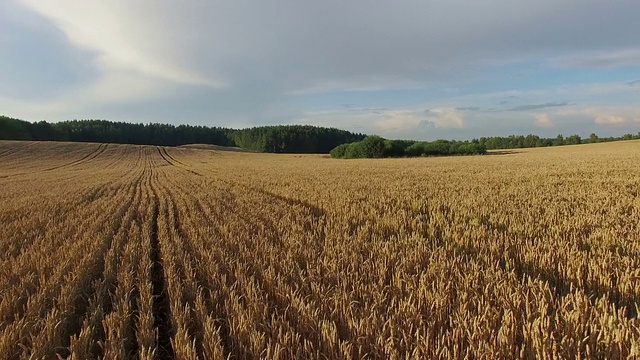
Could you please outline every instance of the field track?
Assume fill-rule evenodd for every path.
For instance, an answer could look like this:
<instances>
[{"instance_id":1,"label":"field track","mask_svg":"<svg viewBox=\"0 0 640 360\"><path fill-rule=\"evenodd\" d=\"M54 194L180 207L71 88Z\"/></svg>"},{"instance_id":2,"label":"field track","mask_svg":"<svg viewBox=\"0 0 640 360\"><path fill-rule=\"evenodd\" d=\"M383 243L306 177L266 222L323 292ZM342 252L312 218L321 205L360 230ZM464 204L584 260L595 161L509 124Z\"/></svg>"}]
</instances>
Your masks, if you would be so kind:
<instances>
[{"instance_id":1,"label":"field track","mask_svg":"<svg viewBox=\"0 0 640 360\"><path fill-rule=\"evenodd\" d=\"M640 141L507 151L485 156L366 160L336 160L318 155L274 155L190 148L83 143L0 141L0 358L53 359L57 356L76 359L184 359L263 358L267 359L454 358L636 358L640 356L639 304L640 298Z\"/></svg>"}]
</instances>

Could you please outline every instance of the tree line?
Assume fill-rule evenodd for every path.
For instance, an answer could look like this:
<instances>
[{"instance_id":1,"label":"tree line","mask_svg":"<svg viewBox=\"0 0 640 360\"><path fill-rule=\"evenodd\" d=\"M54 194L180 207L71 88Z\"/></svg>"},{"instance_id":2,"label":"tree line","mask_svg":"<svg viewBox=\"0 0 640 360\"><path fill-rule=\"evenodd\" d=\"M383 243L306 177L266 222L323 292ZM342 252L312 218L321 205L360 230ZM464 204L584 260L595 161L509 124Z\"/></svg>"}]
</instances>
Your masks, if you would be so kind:
<instances>
[{"instance_id":1,"label":"tree line","mask_svg":"<svg viewBox=\"0 0 640 360\"><path fill-rule=\"evenodd\" d=\"M584 139L577 135L565 137L561 134L554 138L542 138L536 135L512 135L505 137L484 137L467 141L459 141L439 140L433 141L389 140L376 136L369 136L362 141L342 144L331 150L330 155L334 158L374 158L397 157L432 156L459 155L484 154L488 150L555 146L570 145L640 139L640 131L637 135L627 134L617 137L600 137L594 133Z\"/></svg>"},{"instance_id":2,"label":"tree line","mask_svg":"<svg viewBox=\"0 0 640 360\"><path fill-rule=\"evenodd\" d=\"M337 129L304 125L289 125L267 126L238 129L218 127L148 123L149 124L117 122L102 120L77 120L49 123L45 121L29 122L0 115L0 140L72 141L174 146L197 143L224 146L236 146L260 152L285 153L331 153L336 158L379 157L391 157L437 155L480 154L487 150L553 146L640 139L640 134L626 134L620 137L600 137L593 133L587 138L582 138L578 135L565 136L559 135L554 138L545 138L535 135L513 135L505 137L483 137L469 141L458 141L438 140L430 142L405 140L388 140L375 136L365 139L366 135Z\"/></svg>"},{"instance_id":3,"label":"tree line","mask_svg":"<svg viewBox=\"0 0 640 360\"><path fill-rule=\"evenodd\" d=\"M230 130L229 135L235 145L247 149L261 152L282 153L329 153L330 150L341 144L358 141L363 139L366 135L353 133L343 130L305 125L282 125L280 126L268 126L256 127L238 130Z\"/></svg>"},{"instance_id":4,"label":"tree line","mask_svg":"<svg viewBox=\"0 0 640 360\"><path fill-rule=\"evenodd\" d=\"M139 124L101 120L76 120L53 123L42 121L33 123L0 115L0 140L70 141L85 142L120 143L128 144L174 146L197 143L224 146L237 146L255 151L281 153L326 153L340 144L362 140L365 135L337 129L303 125L290 125L255 127L244 129L184 125L156 124Z\"/></svg>"},{"instance_id":5,"label":"tree line","mask_svg":"<svg viewBox=\"0 0 640 360\"><path fill-rule=\"evenodd\" d=\"M570 145L627 140L640 139L640 132L635 135L631 134L625 134L619 137L600 137L594 133L590 134L589 138L582 138L578 135L573 135L565 137L561 134L554 138L542 138L536 135L531 134L526 136L520 135L513 135L505 137L482 137L476 140L480 144L484 146L488 149L506 149L521 148L540 147L555 146Z\"/></svg>"}]
</instances>

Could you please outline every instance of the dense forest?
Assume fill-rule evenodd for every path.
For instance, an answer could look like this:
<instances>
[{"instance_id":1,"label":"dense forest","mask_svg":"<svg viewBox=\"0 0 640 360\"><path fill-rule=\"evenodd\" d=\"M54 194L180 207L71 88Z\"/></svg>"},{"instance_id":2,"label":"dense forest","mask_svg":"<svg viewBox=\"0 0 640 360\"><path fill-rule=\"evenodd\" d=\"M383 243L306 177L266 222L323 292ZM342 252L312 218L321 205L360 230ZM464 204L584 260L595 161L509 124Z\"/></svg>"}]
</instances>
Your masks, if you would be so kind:
<instances>
[{"instance_id":1,"label":"dense forest","mask_svg":"<svg viewBox=\"0 0 640 360\"><path fill-rule=\"evenodd\" d=\"M337 145L361 140L366 136L342 130L304 125L290 125L258 127L243 129L182 125L176 126L168 124L136 124L98 120L78 120L50 123L44 121L33 123L0 115L0 140L36 140L45 141L49 140L66 141L116 143L173 146L198 143L225 146L239 146L243 148L263 152L290 153L327 153Z\"/></svg>"},{"instance_id":2,"label":"dense forest","mask_svg":"<svg viewBox=\"0 0 640 360\"><path fill-rule=\"evenodd\" d=\"M282 126L271 126L257 127L238 130L230 130L228 134L236 146L251 150L263 152L286 153L329 153L332 149L341 144L353 142L361 140L366 136L362 134L356 134L346 131L333 128L327 128L311 126L289 125Z\"/></svg>"},{"instance_id":3,"label":"dense forest","mask_svg":"<svg viewBox=\"0 0 640 360\"><path fill-rule=\"evenodd\" d=\"M386 140L375 136L363 143L365 135L337 129L303 125L290 125L268 126L239 129L200 126L160 124L138 124L100 120L76 120L53 123L42 121L33 123L0 115L0 140L22 140L95 142L174 146L199 143L226 146L237 146L247 149L262 152L287 153L328 153L334 149L335 157L390 157L434 155L477 154L488 150L567 145L622 140L640 139L640 134L626 134L620 137L610 137L602 138L593 133L585 140L578 135L567 136L559 135L554 138L542 138L536 135L513 135L505 137L483 137L469 141L456 141L438 140L430 142L403 140Z\"/></svg>"}]
</instances>

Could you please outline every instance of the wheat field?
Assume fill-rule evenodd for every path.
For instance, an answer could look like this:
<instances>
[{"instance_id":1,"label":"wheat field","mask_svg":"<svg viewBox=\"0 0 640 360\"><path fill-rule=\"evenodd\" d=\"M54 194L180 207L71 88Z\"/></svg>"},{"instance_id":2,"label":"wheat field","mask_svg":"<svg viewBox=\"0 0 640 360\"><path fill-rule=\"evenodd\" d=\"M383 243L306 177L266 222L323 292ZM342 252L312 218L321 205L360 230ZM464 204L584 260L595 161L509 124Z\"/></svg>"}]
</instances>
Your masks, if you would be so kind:
<instances>
[{"instance_id":1,"label":"wheat field","mask_svg":"<svg viewBox=\"0 0 640 360\"><path fill-rule=\"evenodd\" d=\"M640 141L508 151L485 156L358 160L335 160L319 155L273 155L199 149L109 144L1 141L0 154L0 357L8 359L102 358L109 359L362 359L637 358L640 354L638 303L640 296L640 175Z\"/></svg>"}]
</instances>

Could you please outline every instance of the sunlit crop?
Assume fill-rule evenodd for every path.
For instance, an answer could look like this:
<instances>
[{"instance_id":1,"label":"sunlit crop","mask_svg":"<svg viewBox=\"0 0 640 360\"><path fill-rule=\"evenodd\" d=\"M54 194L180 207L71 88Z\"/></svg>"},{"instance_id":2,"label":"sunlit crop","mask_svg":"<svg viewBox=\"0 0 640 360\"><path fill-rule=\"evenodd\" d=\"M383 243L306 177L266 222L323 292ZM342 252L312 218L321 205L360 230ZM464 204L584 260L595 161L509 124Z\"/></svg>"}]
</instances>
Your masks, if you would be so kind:
<instances>
[{"instance_id":1,"label":"sunlit crop","mask_svg":"<svg viewBox=\"0 0 640 360\"><path fill-rule=\"evenodd\" d=\"M640 142L635 141L501 152L483 156L388 159L335 160L321 155L273 155L210 150L200 148L0 141L0 358L56 359L56 355L75 359L170 358L186 359L259 358L271 359L450 358L634 358L640 356L638 305L640 298L640 193Z\"/></svg>"}]
</instances>

